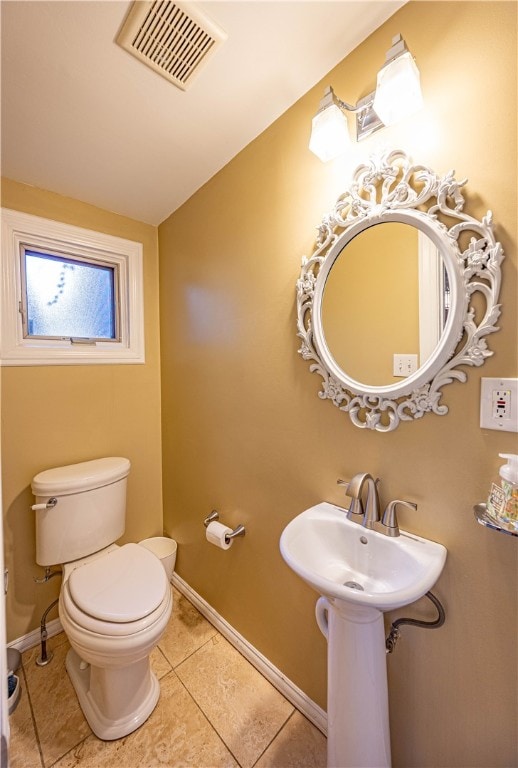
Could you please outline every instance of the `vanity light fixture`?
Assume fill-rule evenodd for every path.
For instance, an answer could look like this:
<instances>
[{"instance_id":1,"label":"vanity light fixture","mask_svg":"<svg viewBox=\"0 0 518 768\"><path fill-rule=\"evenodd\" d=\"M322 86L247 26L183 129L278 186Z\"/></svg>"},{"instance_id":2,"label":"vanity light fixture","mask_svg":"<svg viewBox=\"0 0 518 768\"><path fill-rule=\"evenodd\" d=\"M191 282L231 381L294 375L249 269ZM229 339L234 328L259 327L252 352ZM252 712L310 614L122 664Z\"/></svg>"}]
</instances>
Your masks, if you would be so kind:
<instances>
[{"instance_id":1,"label":"vanity light fixture","mask_svg":"<svg viewBox=\"0 0 518 768\"><path fill-rule=\"evenodd\" d=\"M386 54L385 63L377 76L377 85L373 104L373 108L384 125L389 126L417 112L423 106L423 101L420 83L420 74L414 58L400 34L392 40L392 46Z\"/></svg>"},{"instance_id":2,"label":"vanity light fixture","mask_svg":"<svg viewBox=\"0 0 518 768\"><path fill-rule=\"evenodd\" d=\"M309 149L323 162L329 161L345 151L350 142L350 139L347 122L343 109L355 109L337 98L331 85L326 90L323 98L320 103L318 111L312 120L312 130L309 145Z\"/></svg>"},{"instance_id":3,"label":"vanity light fixture","mask_svg":"<svg viewBox=\"0 0 518 768\"><path fill-rule=\"evenodd\" d=\"M345 112L353 112L356 116L356 141L365 138L380 128L391 125L417 111L423 104L419 72L414 59L401 35L397 35L393 38L391 47L385 56L385 63L378 73L376 91L359 100L355 107L338 98L330 85L326 90L317 112L313 119L309 148L321 161L326 162L345 152L350 140Z\"/></svg>"}]
</instances>

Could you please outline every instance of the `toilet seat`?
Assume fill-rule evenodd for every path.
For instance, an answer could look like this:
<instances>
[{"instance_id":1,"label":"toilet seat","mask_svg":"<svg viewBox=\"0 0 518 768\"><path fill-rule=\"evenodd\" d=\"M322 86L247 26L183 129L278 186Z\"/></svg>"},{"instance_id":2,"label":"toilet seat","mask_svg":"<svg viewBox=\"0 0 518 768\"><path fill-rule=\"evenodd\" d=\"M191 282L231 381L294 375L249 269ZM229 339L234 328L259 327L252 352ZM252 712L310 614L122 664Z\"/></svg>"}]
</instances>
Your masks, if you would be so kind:
<instances>
[{"instance_id":1,"label":"toilet seat","mask_svg":"<svg viewBox=\"0 0 518 768\"><path fill-rule=\"evenodd\" d=\"M129 635L144 630L160 618L170 603L170 589L163 566L153 553L136 544L126 544L73 570L62 588L63 607L70 619L83 628L100 635L111 636Z\"/></svg>"},{"instance_id":2,"label":"toilet seat","mask_svg":"<svg viewBox=\"0 0 518 768\"><path fill-rule=\"evenodd\" d=\"M162 618L163 614L169 610L172 602L171 593L167 590L165 597L157 609L140 620L124 623L99 620L80 611L74 603L70 596L68 585L65 584L62 591L60 609L65 611L68 618L80 628L99 636L114 637L129 636L143 631L151 627Z\"/></svg>"}]
</instances>

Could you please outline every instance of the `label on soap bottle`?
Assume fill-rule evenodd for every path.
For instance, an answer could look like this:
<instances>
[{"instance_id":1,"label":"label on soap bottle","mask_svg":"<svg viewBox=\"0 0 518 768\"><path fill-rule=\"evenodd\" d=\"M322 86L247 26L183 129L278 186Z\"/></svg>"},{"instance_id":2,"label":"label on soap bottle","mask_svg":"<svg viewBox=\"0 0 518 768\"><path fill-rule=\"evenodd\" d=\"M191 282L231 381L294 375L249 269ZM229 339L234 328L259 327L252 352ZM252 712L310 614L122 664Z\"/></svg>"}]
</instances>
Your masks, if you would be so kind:
<instances>
[{"instance_id":1,"label":"label on soap bottle","mask_svg":"<svg viewBox=\"0 0 518 768\"><path fill-rule=\"evenodd\" d=\"M505 494L503 488L494 483L492 483L488 499L487 510L490 515L495 518L500 518L504 512L505 504Z\"/></svg>"},{"instance_id":2,"label":"label on soap bottle","mask_svg":"<svg viewBox=\"0 0 518 768\"><path fill-rule=\"evenodd\" d=\"M518 523L518 486L514 483L503 480L502 483L502 489L504 497L504 506L502 516L505 520L515 523Z\"/></svg>"},{"instance_id":3,"label":"label on soap bottle","mask_svg":"<svg viewBox=\"0 0 518 768\"><path fill-rule=\"evenodd\" d=\"M502 480L502 487L494 483L492 484L487 505L487 511L489 515L500 527L513 532L518 531L518 485Z\"/></svg>"}]
</instances>

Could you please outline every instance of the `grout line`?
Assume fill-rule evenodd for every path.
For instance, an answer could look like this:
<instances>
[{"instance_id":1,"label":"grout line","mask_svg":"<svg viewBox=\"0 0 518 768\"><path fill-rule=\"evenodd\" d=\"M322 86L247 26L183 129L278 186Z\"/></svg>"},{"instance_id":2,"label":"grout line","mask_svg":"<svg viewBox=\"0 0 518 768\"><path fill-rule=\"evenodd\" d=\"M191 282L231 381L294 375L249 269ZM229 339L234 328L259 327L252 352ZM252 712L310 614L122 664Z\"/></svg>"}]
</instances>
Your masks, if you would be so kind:
<instances>
[{"instance_id":1,"label":"grout line","mask_svg":"<svg viewBox=\"0 0 518 768\"><path fill-rule=\"evenodd\" d=\"M210 620L204 619L210 624L214 631L214 633L204 642L199 646L191 651L190 653L175 664L168 658L166 651L162 649L160 642L157 647L161 652L174 671L177 668L194 654L217 636L221 634L215 626L210 621ZM201 617L202 615L189 599L178 590L180 596L188 602L190 606L192 606Z\"/></svg>"},{"instance_id":2,"label":"grout line","mask_svg":"<svg viewBox=\"0 0 518 768\"><path fill-rule=\"evenodd\" d=\"M95 736L92 731L90 734L83 739L60 756L59 756L50 764L45 768L51 768L63 759L63 758L71 753L83 744L89 737Z\"/></svg>"},{"instance_id":3,"label":"grout line","mask_svg":"<svg viewBox=\"0 0 518 768\"><path fill-rule=\"evenodd\" d=\"M31 697L29 689L28 681L22 660L21 667L22 671L25 685L25 689L29 705L33 727L36 744L40 758L42 768L45 768L45 764L38 731Z\"/></svg>"},{"instance_id":4,"label":"grout line","mask_svg":"<svg viewBox=\"0 0 518 768\"><path fill-rule=\"evenodd\" d=\"M219 634L216 629L214 636L213 635L186 656L179 662L174 666L172 665L175 671L199 651L206 646L216 638Z\"/></svg>"},{"instance_id":5,"label":"grout line","mask_svg":"<svg viewBox=\"0 0 518 768\"><path fill-rule=\"evenodd\" d=\"M178 674L178 678L189 695L224 745L230 754L233 756L240 768L245 768L237 756L232 750L231 746L227 743L224 736L218 729L204 709L191 692L189 687ZM175 668L175 672L192 656L213 641L216 637L220 637L222 641L228 644L232 650L243 658L244 662L248 665L264 680L269 683L269 682L261 672L255 668L239 649L233 646L222 633L216 631L216 634L212 637L197 650L183 661ZM279 735L289 721L297 711L293 704L290 702L281 694L282 698L291 706L291 711L287 714L286 718L279 726L270 739L265 747L257 757L252 764L246 764L246 768L252 768Z\"/></svg>"},{"instance_id":6,"label":"grout line","mask_svg":"<svg viewBox=\"0 0 518 768\"><path fill-rule=\"evenodd\" d=\"M193 702L196 708L201 714L204 719L208 724L219 740L227 751L233 758L239 767L243 768L236 755L232 751L202 708L198 703L193 695L187 686L173 669L174 674L181 685L187 693L189 697Z\"/></svg>"},{"instance_id":7,"label":"grout line","mask_svg":"<svg viewBox=\"0 0 518 768\"><path fill-rule=\"evenodd\" d=\"M292 711L276 733L264 749L250 768L253 768L266 752L272 745L274 741L275 741L285 728L290 720L291 720L297 711L298 710L294 707Z\"/></svg>"},{"instance_id":8,"label":"grout line","mask_svg":"<svg viewBox=\"0 0 518 768\"><path fill-rule=\"evenodd\" d=\"M237 756L234 754L221 735L202 708L198 703L188 687L177 673L177 671L183 664L211 642L217 637L223 637L214 625L209 621L215 632L203 643L193 650L175 665L167 656L166 652L161 648L159 643L157 647L170 665L172 669L163 678L173 674L193 702L196 708L201 714L203 718L208 724L218 739L240 767L242 768ZM181 597L187 600L192 607L199 613L198 609L180 592Z\"/></svg>"},{"instance_id":9,"label":"grout line","mask_svg":"<svg viewBox=\"0 0 518 768\"><path fill-rule=\"evenodd\" d=\"M36 741L42 765L42 768L50 768L63 758L66 755L83 743L87 738L93 734L92 729L85 737L73 745L65 752L59 755L49 763L47 764L45 760L38 729L36 717L35 713L36 707L33 707L32 700L29 690L29 685L27 676L24 669L24 674L26 678L26 685L35 728ZM63 645L69 640L63 632L64 640L53 647L54 649ZM77 705L80 711L82 712L78 700ZM74 689L74 694L77 700L77 695ZM38 682L34 681L36 688ZM64 667L63 672L67 674ZM31 662L35 664L34 660Z\"/></svg>"},{"instance_id":10,"label":"grout line","mask_svg":"<svg viewBox=\"0 0 518 768\"><path fill-rule=\"evenodd\" d=\"M156 649L160 654L166 663L169 665L170 669L160 677L157 675L157 680L161 680L167 676L173 669L173 667L171 663L159 645L158 646L157 644Z\"/></svg>"}]
</instances>

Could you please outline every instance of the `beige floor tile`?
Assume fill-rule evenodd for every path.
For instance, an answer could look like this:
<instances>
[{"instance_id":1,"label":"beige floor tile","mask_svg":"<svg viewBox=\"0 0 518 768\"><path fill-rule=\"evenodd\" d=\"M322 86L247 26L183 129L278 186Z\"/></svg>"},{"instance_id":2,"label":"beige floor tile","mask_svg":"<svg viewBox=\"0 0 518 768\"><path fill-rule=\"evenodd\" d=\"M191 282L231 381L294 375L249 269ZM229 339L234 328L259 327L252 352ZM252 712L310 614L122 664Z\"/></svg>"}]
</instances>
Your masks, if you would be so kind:
<instances>
[{"instance_id":1,"label":"beige floor tile","mask_svg":"<svg viewBox=\"0 0 518 768\"><path fill-rule=\"evenodd\" d=\"M36 740L36 734L29 701L26 681L21 667L16 674L20 678L21 690L20 698L16 708L9 718L10 732L10 747L9 751L10 763L10 768L41 768L42 764Z\"/></svg>"},{"instance_id":2,"label":"beige floor tile","mask_svg":"<svg viewBox=\"0 0 518 768\"><path fill-rule=\"evenodd\" d=\"M30 654L23 660L29 693L31 700L45 766L50 765L89 735L91 731L82 713L75 693L65 668L65 658L69 647L68 640L54 648L54 659L45 667L36 666ZM39 654L39 650L34 657Z\"/></svg>"},{"instance_id":3,"label":"beige floor tile","mask_svg":"<svg viewBox=\"0 0 518 768\"><path fill-rule=\"evenodd\" d=\"M255 765L254 768L325 768L327 761L327 740L323 734L299 712L296 710L282 730Z\"/></svg>"},{"instance_id":4,"label":"beige floor tile","mask_svg":"<svg viewBox=\"0 0 518 768\"><path fill-rule=\"evenodd\" d=\"M292 705L264 678L222 636L218 635L175 669L176 673L243 768L252 766L281 728L293 711Z\"/></svg>"},{"instance_id":5,"label":"beige floor tile","mask_svg":"<svg viewBox=\"0 0 518 768\"><path fill-rule=\"evenodd\" d=\"M237 768L238 765L173 672L161 681L161 695L158 705L144 726L123 739L111 742L102 742L92 735L58 762L53 768L153 768L158 765L172 768L187 766L194 768Z\"/></svg>"},{"instance_id":6,"label":"beige floor tile","mask_svg":"<svg viewBox=\"0 0 518 768\"><path fill-rule=\"evenodd\" d=\"M173 612L167 628L159 644L160 649L171 665L175 667L217 634L217 631L182 594L173 588Z\"/></svg>"}]
</instances>

